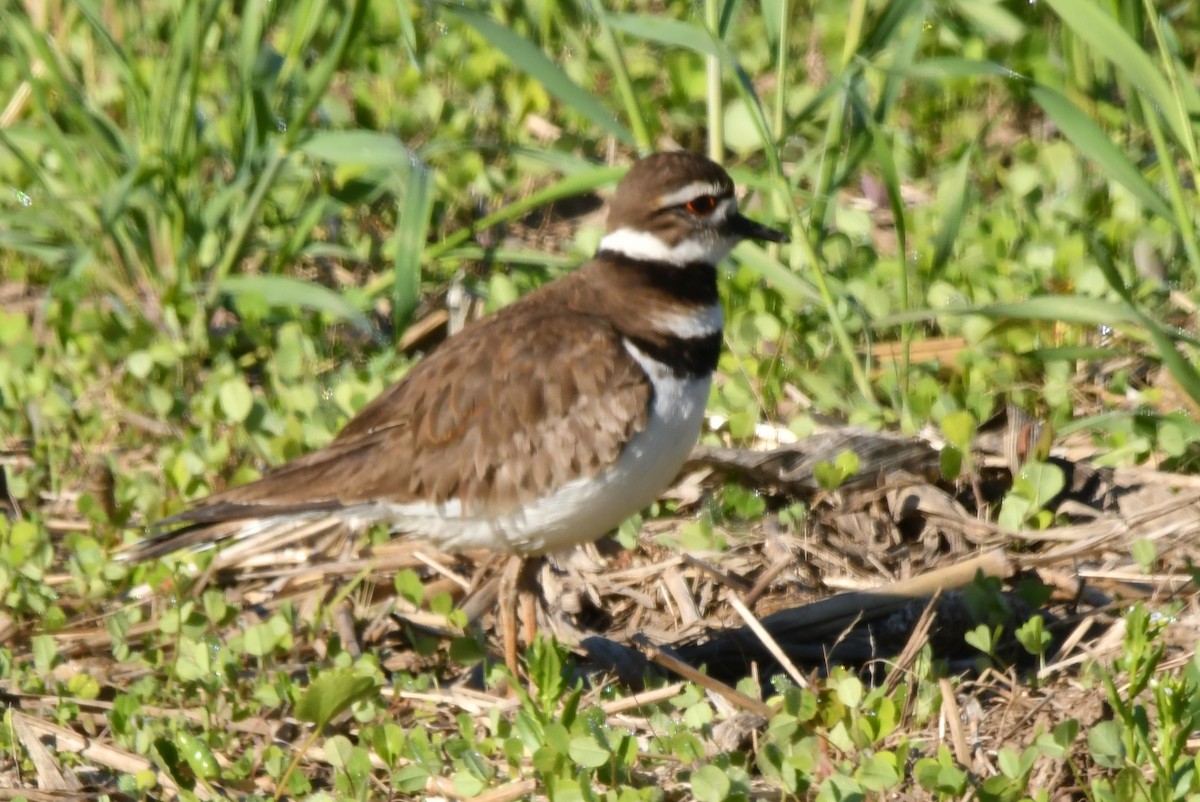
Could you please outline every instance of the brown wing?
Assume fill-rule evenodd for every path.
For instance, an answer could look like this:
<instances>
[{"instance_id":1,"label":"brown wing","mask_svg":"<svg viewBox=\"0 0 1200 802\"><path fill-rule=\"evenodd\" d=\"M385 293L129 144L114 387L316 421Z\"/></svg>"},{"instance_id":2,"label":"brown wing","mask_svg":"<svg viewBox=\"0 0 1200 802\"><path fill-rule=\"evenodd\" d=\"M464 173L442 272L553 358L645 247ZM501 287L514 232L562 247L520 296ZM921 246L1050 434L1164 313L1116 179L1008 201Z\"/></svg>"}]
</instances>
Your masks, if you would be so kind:
<instances>
[{"instance_id":1,"label":"brown wing","mask_svg":"<svg viewBox=\"0 0 1200 802\"><path fill-rule=\"evenodd\" d=\"M256 482L217 493L171 521L208 522L330 510L371 501L405 502L462 500L468 512L503 512L573 479L591 476L616 459L625 443L646 425L653 386L623 345L620 335L607 321L552 306L546 309L526 305L520 315L502 313L475 324L447 342L352 419L330 445L277 468Z\"/></svg>"}]
</instances>

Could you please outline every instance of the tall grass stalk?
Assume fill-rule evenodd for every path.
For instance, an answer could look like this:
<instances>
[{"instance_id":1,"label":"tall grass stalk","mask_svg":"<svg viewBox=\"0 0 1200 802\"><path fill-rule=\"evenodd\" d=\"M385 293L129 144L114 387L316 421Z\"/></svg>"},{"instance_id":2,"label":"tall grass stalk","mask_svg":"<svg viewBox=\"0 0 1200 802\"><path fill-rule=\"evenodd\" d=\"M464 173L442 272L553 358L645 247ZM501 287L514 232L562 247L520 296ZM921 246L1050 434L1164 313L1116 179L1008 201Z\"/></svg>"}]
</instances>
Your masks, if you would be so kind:
<instances>
[{"instance_id":1,"label":"tall grass stalk","mask_svg":"<svg viewBox=\"0 0 1200 802\"><path fill-rule=\"evenodd\" d=\"M722 68L721 59L715 54L705 55L706 67L706 104L708 132L708 156L719 163L724 162L724 95L722 81ZM704 23L709 33L716 41L720 41L719 29L721 4L719 0L704 0Z\"/></svg>"}]
</instances>

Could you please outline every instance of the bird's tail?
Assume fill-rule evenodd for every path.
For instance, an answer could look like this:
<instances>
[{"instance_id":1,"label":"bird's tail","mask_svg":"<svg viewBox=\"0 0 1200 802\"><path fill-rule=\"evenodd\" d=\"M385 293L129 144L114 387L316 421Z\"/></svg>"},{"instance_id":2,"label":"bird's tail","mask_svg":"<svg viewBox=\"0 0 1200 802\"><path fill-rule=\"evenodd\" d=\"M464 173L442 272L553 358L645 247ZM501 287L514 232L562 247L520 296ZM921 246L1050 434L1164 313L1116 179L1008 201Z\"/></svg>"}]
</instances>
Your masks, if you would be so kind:
<instances>
[{"instance_id":1,"label":"bird's tail","mask_svg":"<svg viewBox=\"0 0 1200 802\"><path fill-rule=\"evenodd\" d=\"M120 561L137 562L152 560L180 550L198 551L223 546L214 564L215 569L241 564L258 556L309 543L345 526L348 521L326 502L278 509L248 504L221 504L198 507L164 520L150 528L148 537L124 547L114 557Z\"/></svg>"}]
</instances>

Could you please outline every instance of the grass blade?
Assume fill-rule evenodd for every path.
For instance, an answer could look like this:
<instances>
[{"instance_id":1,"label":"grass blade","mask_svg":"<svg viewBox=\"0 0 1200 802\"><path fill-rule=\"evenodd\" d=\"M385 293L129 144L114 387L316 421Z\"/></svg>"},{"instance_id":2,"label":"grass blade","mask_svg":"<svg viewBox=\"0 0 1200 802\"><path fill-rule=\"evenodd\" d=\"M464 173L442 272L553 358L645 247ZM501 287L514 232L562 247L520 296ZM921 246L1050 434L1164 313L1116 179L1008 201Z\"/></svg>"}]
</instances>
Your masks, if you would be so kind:
<instances>
[{"instance_id":1,"label":"grass blade","mask_svg":"<svg viewBox=\"0 0 1200 802\"><path fill-rule=\"evenodd\" d=\"M366 130L355 130L318 132L299 145L298 150L310 156L338 166L353 165L376 168L412 168L418 160L412 151L398 138L389 134Z\"/></svg>"},{"instance_id":2,"label":"grass blade","mask_svg":"<svg viewBox=\"0 0 1200 802\"><path fill-rule=\"evenodd\" d=\"M722 50L714 36L702 27L685 21L639 14L614 14L607 17L608 23L614 28L638 38L670 46L682 47L704 55L725 58Z\"/></svg>"},{"instance_id":3,"label":"grass blade","mask_svg":"<svg viewBox=\"0 0 1200 802\"><path fill-rule=\"evenodd\" d=\"M1195 109L1181 109L1179 114L1170 113L1171 109L1180 109L1166 79L1143 49L1104 8L1089 0L1046 0L1048 4L1071 30L1077 36L1126 75L1139 92L1149 94L1155 107L1168 123L1177 142L1183 143L1190 139L1188 111L1195 113Z\"/></svg>"},{"instance_id":4,"label":"grass blade","mask_svg":"<svg viewBox=\"0 0 1200 802\"><path fill-rule=\"evenodd\" d=\"M1175 219L1169 207L1131 161L1109 138L1103 130L1066 97L1044 86L1035 86L1030 90L1033 98L1054 121L1073 144L1104 173L1120 183L1154 213L1173 223Z\"/></svg>"},{"instance_id":5,"label":"grass blade","mask_svg":"<svg viewBox=\"0 0 1200 802\"><path fill-rule=\"evenodd\" d=\"M963 310L964 313L977 314L996 319L1013 319L1038 320L1097 326L1121 323L1128 324L1140 323L1140 318L1125 305L1100 299L1074 295L1051 295L1031 298L1022 301L994 304Z\"/></svg>"},{"instance_id":6,"label":"grass blade","mask_svg":"<svg viewBox=\"0 0 1200 802\"><path fill-rule=\"evenodd\" d=\"M935 250L931 266L931 279L936 279L949 260L954 244L960 231L965 209L969 184L969 167L976 146L972 143L949 172L947 179L938 187L938 198L942 213L942 224L939 228L934 243Z\"/></svg>"},{"instance_id":7,"label":"grass blade","mask_svg":"<svg viewBox=\"0 0 1200 802\"><path fill-rule=\"evenodd\" d=\"M399 333L406 327L419 302L422 257L425 248L433 203L433 184L431 171L424 164L416 163L411 166L405 191L399 202L399 224L391 239L394 246L393 319L395 332Z\"/></svg>"},{"instance_id":8,"label":"grass blade","mask_svg":"<svg viewBox=\"0 0 1200 802\"><path fill-rule=\"evenodd\" d=\"M456 6L444 6L450 13L472 27L490 44L505 54L517 68L540 83L551 94L593 123L629 146L638 144L629 130L619 123L614 115L549 59L543 51L529 41L485 14Z\"/></svg>"},{"instance_id":9,"label":"grass blade","mask_svg":"<svg viewBox=\"0 0 1200 802\"><path fill-rule=\"evenodd\" d=\"M229 276L216 283L217 291L235 298L252 295L261 296L269 306L307 309L328 314L338 320L349 323L365 333L376 335L375 329L362 311L349 304L342 296L330 289L321 285L286 276L270 275L255 275L251 276Z\"/></svg>"}]
</instances>

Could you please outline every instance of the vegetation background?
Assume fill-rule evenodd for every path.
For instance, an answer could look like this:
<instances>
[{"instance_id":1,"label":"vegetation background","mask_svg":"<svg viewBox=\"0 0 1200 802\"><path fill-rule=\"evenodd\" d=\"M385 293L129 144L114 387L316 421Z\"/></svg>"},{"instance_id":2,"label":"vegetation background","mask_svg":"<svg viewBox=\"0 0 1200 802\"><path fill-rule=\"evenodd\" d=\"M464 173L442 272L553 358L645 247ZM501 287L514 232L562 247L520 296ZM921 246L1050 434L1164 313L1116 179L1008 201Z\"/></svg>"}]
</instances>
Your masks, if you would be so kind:
<instances>
[{"instance_id":1,"label":"vegetation background","mask_svg":"<svg viewBox=\"0 0 1200 802\"><path fill-rule=\"evenodd\" d=\"M1137 538L1099 562L1133 566L1145 604L1116 593L1104 616L1112 647L1043 682L997 658L986 626L968 640L1012 693L1049 702L1057 692L1100 695L1106 712L1082 726L1068 705L1050 722L983 738L977 765L949 749L938 727L969 679L931 658L881 687L836 668L805 690L779 682L762 723L731 746L719 736L729 712L695 683L675 684L630 720L620 684L597 692L573 682L568 650L539 640L526 656L531 685L508 702L489 669L486 691L438 691L446 677L478 662L484 636L461 636L451 649L408 631L425 663L393 671L376 652L353 653L337 626L338 606L361 588L340 585L312 609L284 603L256 619L256 602L234 587L194 581L212 555L183 555L136 567L112 558L143 524L328 441L348 416L405 372L438 337L464 290L492 310L587 258L603 228L589 193L607 191L636 153L675 146L709 151L729 166L755 216L791 228L792 246L738 248L723 290L729 328L706 443L750 445L767 422L802 438L830 420L943 440L942 479L970 483L976 431L1009 404L1040 421L1042 438L982 517L1015 532L1051 533L1066 520L1050 503L1067 481L1048 449L1069 439L1098 467L1150 466L1185 489L1199 454L1196 314L1200 28L1195 4L1126 0L792 0L600 3L551 0L505 3L3 0L0 33L0 687L0 795L32 798L373 798L417 796L634 800L857 797L1183 799L1200 794L1196 734L1200 718L1193 555L1200 528L1174 529L1172 544ZM804 521L820 503L773 507L761 494L716 487L704 525L679 536L685 546L721 547L710 522ZM428 591L428 572L401 570L388 592L454 626L464 623L447 594ZM856 471L854 459L822 467L827 492ZM1040 629L1020 638L1028 653L1046 658ZM1012 539L1013 554L1034 550L1030 539Z\"/></svg>"}]
</instances>

